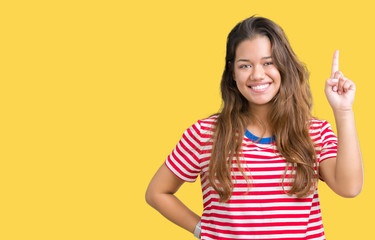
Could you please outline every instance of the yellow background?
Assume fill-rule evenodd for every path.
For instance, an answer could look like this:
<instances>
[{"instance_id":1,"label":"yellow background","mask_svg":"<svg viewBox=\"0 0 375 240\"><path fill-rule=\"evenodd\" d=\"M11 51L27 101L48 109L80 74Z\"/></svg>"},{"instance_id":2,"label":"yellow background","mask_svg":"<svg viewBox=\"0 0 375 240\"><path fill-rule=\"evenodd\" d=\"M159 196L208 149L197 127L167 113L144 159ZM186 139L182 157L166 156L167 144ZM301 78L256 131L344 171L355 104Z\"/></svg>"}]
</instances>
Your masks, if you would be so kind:
<instances>
[{"instance_id":1,"label":"yellow background","mask_svg":"<svg viewBox=\"0 0 375 240\"><path fill-rule=\"evenodd\" d=\"M172 150L186 128L196 121L218 111L220 106L219 84L224 64L226 36L236 23L254 14L270 18L282 26L300 60L306 63L311 73L311 86L314 98L314 116L329 120L334 126L334 119L323 92L324 82L330 75L332 54L335 49L341 49L340 69L358 85L355 107L357 126L365 167L365 184L362 193L354 199L345 199L336 195L321 182L319 186L326 236L328 240L369 239L373 238L374 195L374 145L373 110L375 82L373 71L374 41L373 27L375 22L373 1L299 1L130 1L39 1L2 1L0 8L0 111L1 115L0 218L0 240L101 239L194 239L192 235L169 222L145 203L144 194L150 179ZM203 211L199 181L193 184L185 184L177 195L192 209L199 214Z\"/></svg>"}]
</instances>

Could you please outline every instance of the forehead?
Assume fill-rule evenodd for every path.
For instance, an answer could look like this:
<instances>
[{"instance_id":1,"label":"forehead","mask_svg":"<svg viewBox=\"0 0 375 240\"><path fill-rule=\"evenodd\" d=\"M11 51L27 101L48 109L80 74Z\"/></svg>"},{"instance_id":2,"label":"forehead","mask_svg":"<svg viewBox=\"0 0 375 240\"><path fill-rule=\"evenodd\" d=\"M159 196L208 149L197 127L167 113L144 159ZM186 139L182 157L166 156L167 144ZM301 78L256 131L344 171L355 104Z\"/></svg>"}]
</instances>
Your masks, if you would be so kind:
<instances>
[{"instance_id":1,"label":"forehead","mask_svg":"<svg viewBox=\"0 0 375 240\"><path fill-rule=\"evenodd\" d=\"M256 37L252 39L248 39L243 41L237 46L235 55L236 59L241 58L245 58L250 60L254 60L259 59L270 56L272 52L270 40L265 36L256 36Z\"/></svg>"}]
</instances>

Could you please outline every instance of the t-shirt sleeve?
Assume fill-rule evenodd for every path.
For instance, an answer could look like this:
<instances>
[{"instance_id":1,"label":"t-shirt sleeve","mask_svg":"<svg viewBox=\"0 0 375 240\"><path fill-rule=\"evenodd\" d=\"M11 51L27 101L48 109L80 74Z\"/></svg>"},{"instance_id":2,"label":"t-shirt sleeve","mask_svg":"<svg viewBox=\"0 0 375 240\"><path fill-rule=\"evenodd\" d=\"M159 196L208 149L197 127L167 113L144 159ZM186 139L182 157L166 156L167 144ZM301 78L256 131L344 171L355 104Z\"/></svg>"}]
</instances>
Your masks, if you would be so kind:
<instances>
[{"instance_id":1,"label":"t-shirt sleeve","mask_svg":"<svg viewBox=\"0 0 375 240\"><path fill-rule=\"evenodd\" d=\"M327 121L323 121L322 126L321 133L322 145L319 163L327 159L331 158L335 158L337 155L337 138L331 127L331 126Z\"/></svg>"},{"instance_id":2,"label":"t-shirt sleeve","mask_svg":"<svg viewBox=\"0 0 375 240\"><path fill-rule=\"evenodd\" d=\"M196 179L201 171L200 163L201 147L201 129L200 124L201 123L197 122L189 128L183 133L182 137L170 155L166 158L165 164L171 172L184 181L189 182L195 182Z\"/></svg>"}]
</instances>

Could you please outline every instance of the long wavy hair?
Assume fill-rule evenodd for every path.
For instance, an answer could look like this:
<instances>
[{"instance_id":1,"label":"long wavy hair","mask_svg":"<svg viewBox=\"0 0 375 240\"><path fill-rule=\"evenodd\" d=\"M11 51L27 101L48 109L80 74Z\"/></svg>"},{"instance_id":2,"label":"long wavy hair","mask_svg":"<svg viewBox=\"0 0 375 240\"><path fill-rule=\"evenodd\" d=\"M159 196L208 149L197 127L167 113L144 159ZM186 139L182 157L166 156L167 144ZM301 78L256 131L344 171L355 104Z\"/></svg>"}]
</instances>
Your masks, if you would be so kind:
<instances>
[{"instance_id":1,"label":"long wavy hair","mask_svg":"<svg viewBox=\"0 0 375 240\"><path fill-rule=\"evenodd\" d=\"M239 91L233 78L235 53L238 45L244 40L253 39L258 36L267 36L271 43L273 61L280 73L281 79L281 85L279 91L271 101L272 107L268 116L268 123L274 136L277 149L287 161L286 167L282 182L284 192L290 195L296 194L297 197L305 197L309 195L315 190L318 179L317 168L317 161L314 146L309 133L309 124L311 119L312 97L308 82L309 75L307 69L298 59L291 47L283 30L274 22L265 18L253 16L237 24L228 35L225 63L225 67L221 82L221 90L223 102L222 110L218 115L214 128L212 153L209 166L209 181L211 185L220 196L220 201L225 202L229 200L232 194L234 184L231 175L231 171L234 160L245 179L249 180L241 164L240 157L244 157L241 150L242 140L250 120L256 121L256 117L250 115L249 102ZM289 168L295 173L291 189L287 192L284 187L284 179Z\"/></svg>"}]
</instances>

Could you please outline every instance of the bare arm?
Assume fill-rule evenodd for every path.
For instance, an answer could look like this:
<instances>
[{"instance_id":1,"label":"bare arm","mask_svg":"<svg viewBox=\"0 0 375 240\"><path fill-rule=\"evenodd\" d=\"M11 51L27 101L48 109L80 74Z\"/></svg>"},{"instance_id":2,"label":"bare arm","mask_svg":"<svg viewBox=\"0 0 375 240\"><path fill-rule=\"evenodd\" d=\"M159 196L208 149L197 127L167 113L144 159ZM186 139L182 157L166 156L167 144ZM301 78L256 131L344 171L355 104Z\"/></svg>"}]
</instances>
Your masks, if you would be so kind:
<instances>
[{"instance_id":1,"label":"bare arm","mask_svg":"<svg viewBox=\"0 0 375 240\"><path fill-rule=\"evenodd\" d=\"M152 179L150 183L146 192L146 199L147 203L157 210L165 217L169 220L181 227L194 234L195 225L196 226L200 219L200 217L189 209L174 195L183 183L185 182L178 178L163 164L156 173Z\"/></svg>"},{"instance_id":2,"label":"bare arm","mask_svg":"<svg viewBox=\"0 0 375 240\"><path fill-rule=\"evenodd\" d=\"M360 193L363 185L363 172L362 159L357 135L355 125L354 116L353 112L348 112L346 113L336 113L335 115L338 137L338 148L337 159L335 158L327 159L320 164L320 172L322 177L330 188L339 195L345 197L355 197Z\"/></svg>"},{"instance_id":3,"label":"bare arm","mask_svg":"<svg viewBox=\"0 0 375 240\"><path fill-rule=\"evenodd\" d=\"M338 137L338 149L337 158L327 159L320 164L320 170L321 176L332 190L341 196L346 197L355 197L361 192L363 184L363 170L362 159L357 134L352 106L355 94L355 84L350 80L343 76L342 72L338 71L338 51L336 51L334 57L332 67L332 73L331 78L326 81L326 92L327 98L333 110L336 122Z\"/></svg>"}]
</instances>

